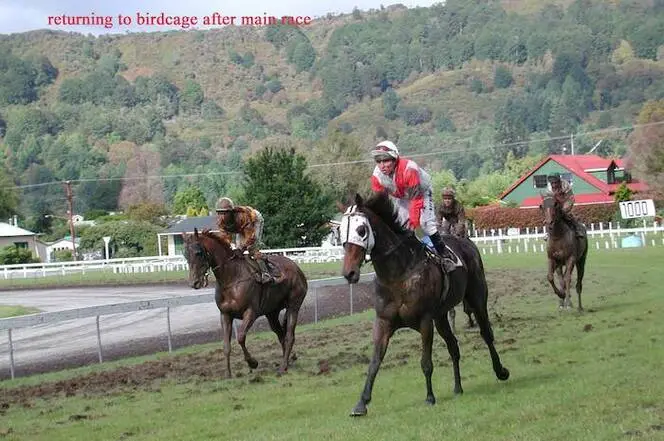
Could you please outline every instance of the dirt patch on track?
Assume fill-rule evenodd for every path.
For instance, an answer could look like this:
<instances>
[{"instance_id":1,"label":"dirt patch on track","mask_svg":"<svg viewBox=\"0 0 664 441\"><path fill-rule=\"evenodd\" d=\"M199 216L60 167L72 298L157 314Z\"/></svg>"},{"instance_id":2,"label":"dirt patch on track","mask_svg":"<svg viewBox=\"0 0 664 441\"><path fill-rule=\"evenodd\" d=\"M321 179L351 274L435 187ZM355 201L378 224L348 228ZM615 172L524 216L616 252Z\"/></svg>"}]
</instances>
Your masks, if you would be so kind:
<instances>
[{"instance_id":1,"label":"dirt patch on track","mask_svg":"<svg viewBox=\"0 0 664 441\"><path fill-rule=\"evenodd\" d=\"M63 396L123 393L132 390L158 390L162 381L185 382L195 380L223 379L226 374L221 342L218 348L193 354L175 354L137 365L88 374L56 382L15 388L4 388L0 402L0 414L12 405L29 406L32 399ZM315 376L357 365L366 366L369 361L366 352L371 343L371 322L348 325L339 325L329 329L315 329L307 333L297 332L294 351L301 360L296 361L291 370L303 370ZM552 295L542 284L543 273L516 271L488 271L490 291L489 307L493 321L500 323L500 298L511 295ZM273 375L280 363L281 351L276 339L252 340L250 335L246 345L259 363L258 369L249 371L236 342L232 340L231 369L235 378L249 375L252 382L259 381L266 375ZM312 323L317 313L319 320L347 315L350 309L348 285L318 288L318 310L314 310L313 301L304 306L301 312L299 323ZM130 345L105 348L105 360L109 360L164 351L165 339L146 339ZM29 366L19 374L25 375L96 363L96 354L90 354ZM364 282L353 287L353 312L360 312L373 307L372 283ZM172 343L174 348L220 340L220 330L175 336ZM265 320L259 320L251 332L270 330ZM322 348L326 353L324 358L316 358ZM405 363L406 356L398 359Z\"/></svg>"}]
</instances>

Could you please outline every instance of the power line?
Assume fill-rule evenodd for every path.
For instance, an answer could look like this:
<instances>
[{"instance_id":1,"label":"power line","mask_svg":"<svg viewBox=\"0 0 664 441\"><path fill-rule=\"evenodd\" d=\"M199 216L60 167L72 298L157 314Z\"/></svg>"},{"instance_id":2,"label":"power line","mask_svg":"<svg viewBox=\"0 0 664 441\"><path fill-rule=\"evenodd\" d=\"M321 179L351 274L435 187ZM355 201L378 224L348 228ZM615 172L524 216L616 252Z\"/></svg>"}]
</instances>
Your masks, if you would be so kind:
<instances>
[{"instance_id":1,"label":"power line","mask_svg":"<svg viewBox=\"0 0 664 441\"><path fill-rule=\"evenodd\" d=\"M442 149L430 152L409 154L403 151L401 154L410 158L431 156L443 154L460 153L469 153L499 147L510 147L539 142L546 142L560 140L568 140L570 135L564 135L560 136L541 138L502 144L486 145L474 147L462 147L455 149ZM242 171L228 171L224 172L214 172L160 175L151 175L140 177L125 177L93 178L75 179L67 180L73 183L147 180L212 176L242 174ZM632 125L628 126L608 128L584 132L574 133L575 137L586 135L591 135L629 130L637 128L641 128L660 125L664 124L664 121ZM311 168L358 164L367 163L374 163L373 159L356 160L314 164L308 165L307 168ZM55 185L62 185L65 181L51 181L51 182L4 187L3 189L19 189L34 188ZM474 138L465 138L454 142L455 144L471 140Z\"/></svg>"}]
</instances>

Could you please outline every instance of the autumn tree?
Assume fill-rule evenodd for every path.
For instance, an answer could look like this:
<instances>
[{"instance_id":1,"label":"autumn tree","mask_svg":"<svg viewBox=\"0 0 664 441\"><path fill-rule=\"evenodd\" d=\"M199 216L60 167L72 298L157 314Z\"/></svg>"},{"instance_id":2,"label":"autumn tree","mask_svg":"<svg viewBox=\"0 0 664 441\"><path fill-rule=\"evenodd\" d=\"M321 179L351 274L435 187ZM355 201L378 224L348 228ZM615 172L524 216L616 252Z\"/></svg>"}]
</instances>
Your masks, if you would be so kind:
<instances>
[{"instance_id":1,"label":"autumn tree","mask_svg":"<svg viewBox=\"0 0 664 441\"><path fill-rule=\"evenodd\" d=\"M127 161L123 185L118 202L119 207L125 210L132 206L147 202L151 202L157 204L163 204L163 185L160 178L156 178L160 170L160 157L159 152L147 146L138 147L134 146L133 156Z\"/></svg>"},{"instance_id":2,"label":"autumn tree","mask_svg":"<svg viewBox=\"0 0 664 441\"><path fill-rule=\"evenodd\" d=\"M356 192L364 193L370 190L370 176L373 169L373 165L357 159L369 159L367 148L362 146L361 141L355 136L336 130L315 144L308 157L312 164L337 164L317 166L314 170L315 179L331 191L334 197L342 199Z\"/></svg>"},{"instance_id":3,"label":"autumn tree","mask_svg":"<svg viewBox=\"0 0 664 441\"><path fill-rule=\"evenodd\" d=\"M646 102L637 118L637 124L639 125L629 137L628 164L634 176L639 178L646 182L655 197L664 197L664 100Z\"/></svg>"}]
</instances>

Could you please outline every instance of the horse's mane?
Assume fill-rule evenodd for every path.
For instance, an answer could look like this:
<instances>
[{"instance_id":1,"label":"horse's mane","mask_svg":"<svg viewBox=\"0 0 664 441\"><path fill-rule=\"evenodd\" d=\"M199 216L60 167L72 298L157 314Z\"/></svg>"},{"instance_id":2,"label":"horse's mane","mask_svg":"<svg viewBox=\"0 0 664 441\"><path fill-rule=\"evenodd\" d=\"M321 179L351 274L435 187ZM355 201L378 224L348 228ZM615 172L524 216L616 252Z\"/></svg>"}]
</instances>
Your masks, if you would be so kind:
<instances>
[{"instance_id":1,"label":"horse's mane","mask_svg":"<svg viewBox=\"0 0 664 441\"><path fill-rule=\"evenodd\" d=\"M394 232L399 235L403 235L412 234L412 232L401 225L398 221L398 213L395 209L394 204L387 193L388 192L376 192L365 201L364 206L373 212L378 217Z\"/></svg>"},{"instance_id":2,"label":"horse's mane","mask_svg":"<svg viewBox=\"0 0 664 441\"><path fill-rule=\"evenodd\" d=\"M206 229L199 233L200 236L206 237L211 239L221 246L225 247L226 248L230 248L230 244L229 244L225 241L217 234L216 234L208 229Z\"/></svg>"}]
</instances>

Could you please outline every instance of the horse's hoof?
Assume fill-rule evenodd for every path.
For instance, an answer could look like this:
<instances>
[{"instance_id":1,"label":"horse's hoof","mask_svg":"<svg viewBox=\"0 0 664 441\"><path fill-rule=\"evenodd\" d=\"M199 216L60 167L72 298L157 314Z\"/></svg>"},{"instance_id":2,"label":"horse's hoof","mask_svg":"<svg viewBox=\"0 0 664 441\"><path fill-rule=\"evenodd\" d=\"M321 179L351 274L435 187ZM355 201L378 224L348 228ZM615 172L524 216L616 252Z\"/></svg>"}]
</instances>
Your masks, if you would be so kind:
<instances>
[{"instance_id":1,"label":"horse's hoof","mask_svg":"<svg viewBox=\"0 0 664 441\"><path fill-rule=\"evenodd\" d=\"M455 397L457 397L463 395L463 391L462 387L459 387L454 389L454 393Z\"/></svg>"},{"instance_id":2,"label":"horse's hoof","mask_svg":"<svg viewBox=\"0 0 664 441\"><path fill-rule=\"evenodd\" d=\"M257 360L253 359L248 359L247 361L248 365L251 369L255 369L258 367L258 363Z\"/></svg>"},{"instance_id":3,"label":"horse's hoof","mask_svg":"<svg viewBox=\"0 0 664 441\"><path fill-rule=\"evenodd\" d=\"M436 404L436 400L434 396L429 396L431 397L426 397L428 398L424 401L429 405L432 406Z\"/></svg>"},{"instance_id":4,"label":"horse's hoof","mask_svg":"<svg viewBox=\"0 0 664 441\"><path fill-rule=\"evenodd\" d=\"M277 372L277 376L280 377L286 374L287 373L287 369L279 368Z\"/></svg>"},{"instance_id":5,"label":"horse's hoof","mask_svg":"<svg viewBox=\"0 0 664 441\"><path fill-rule=\"evenodd\" d=\"M509 379L510 373L508 369L503 367L498 373L496 373L497 378L502 381L507 381L505 380Z\"/></svg>"},{"instance_id":6,"label":"horse's hoof","mask_svg":"<svg viewBox=\"0 0 664 441\"><path fill-rule=\"evenodd\" d=\"M363 404L357 404L353 409L350 414L350 416L354 417L361 416L365 416L367 413L367 409L365 405Z\"/></svg>"}]
</instances>

